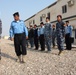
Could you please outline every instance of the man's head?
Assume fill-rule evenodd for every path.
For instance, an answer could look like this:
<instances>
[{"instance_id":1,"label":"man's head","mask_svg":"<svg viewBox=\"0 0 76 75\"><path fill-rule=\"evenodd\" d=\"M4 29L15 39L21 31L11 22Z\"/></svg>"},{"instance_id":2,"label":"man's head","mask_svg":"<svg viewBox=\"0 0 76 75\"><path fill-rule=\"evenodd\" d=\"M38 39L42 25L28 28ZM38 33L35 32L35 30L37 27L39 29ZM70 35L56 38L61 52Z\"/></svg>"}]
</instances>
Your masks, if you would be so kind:
<instances>
[{"instance_id":1,"label":"man's head","mask_svg":"<svg viewBox=\"0 0 76 75\"><path fill-rule=\"evenodd\" d=\"M31 30L33 28L31 24L30 27Z\"/></svg>"},{"instance_id":2,"label":"man's head","mask_svg":"<svg viewBox=\"0 0 76 75\"><path fill-rule=\"evenodd\" d=\"M40 24L41 28L44 24L42 21Z\"/></svg>"},{"instance_id":3,"label":"man's head","mask_svg":"<svg viewBox=\"0 0 76 75\"><path fill-rule=\"evenodd\" d=\"M52 24L52 28L55 28L57 26L53 25Z\"/></svg>"},{"instance_id":4,"label":"man's head","mask_svg":"<svg viewBox=\"0 0 76 75\"><path fill-rule=\"evenodd\" d=\"M19 20L19 13L17 12L13 14L14 20L17 21Z\"/></svg>"},{"instance_id":5,"label":"man's head","mask_svg":"<svg viewBox=\"0 0 76 75\"><path fill-rule=\"evenodd\" d=\"M70 24L69 23L69 21L66 21L66 25Z\"/></svg>"},{"instance_id":6,"label":"man's head","mask_svg":"<svg viewBox=\"0 0 76 75\"><path fill-rule=\"evenodd\" d=\"M46 22L49 22L50 21L49 17L46 17Z\"/></svg>"},{"instance_id":7,"label":"man's head","mask_svg":"<svg viewBox=\"0 0 76 75\"><path fill-rule=\"evenodd\" d=\"M60 21L62 20L62 16L60 15L57 16L57 21L61 22Z\"/></svg>"},{"instance_id":8,"label":"man's head","mask_svg":"<svg viewBox=\"0 0 76 75\"><path fill-rule=\"evenodd\" d=\"M34 28L37 28L37 25L34 25Z\"/></svg>"}]
</instances>

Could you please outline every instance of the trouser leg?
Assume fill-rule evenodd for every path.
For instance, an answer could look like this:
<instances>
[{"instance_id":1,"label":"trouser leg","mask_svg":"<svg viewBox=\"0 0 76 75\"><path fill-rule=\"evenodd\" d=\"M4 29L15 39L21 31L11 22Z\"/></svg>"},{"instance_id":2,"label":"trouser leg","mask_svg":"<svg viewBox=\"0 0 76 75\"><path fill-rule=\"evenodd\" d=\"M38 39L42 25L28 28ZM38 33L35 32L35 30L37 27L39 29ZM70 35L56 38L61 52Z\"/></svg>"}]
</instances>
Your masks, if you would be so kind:
<instances>
[{"instance_id":1,"label":"trouser leg","mask_svg":"<svg viewBox=\"0 0 76 75\"><path fill-rule=\"evenodd\" d=\"M64 38L59 36L57 38L57 42L58 48L60 51L64 50Z\"/></svg>"},{"instance_id":2,"label":"trouser leg","mask_svg":"<svg viewBox=\"0 0 76 75\"><path fill-rule=\"evenodd\" d=\"M46 44L48 51L51 51L51 39L48 37L44 38L46 39Z\"/></svg>"},{"instance_id":3,"label":"trouser leg","mask_svg":"<svg viewBox=\"0 0 76 75\"><path fill-rule=\"evenodd\" d=\"M41 34L40 39L41 50L45 50L45 42L44 35L42 35Z\"/></svg>"},{"instance_id":4,"label":"trouser leg","mask_svg":"<svg viewBox=\"0 0 76 75\"><path fill-rule=\"evenodd\" d=\"M16 55L19 56L22 54L20 47L20 38L17 36L15 36L14 39L14 43Z\"/></svg>"},{"instance_id":5,"label":"trouser leg","mask_svg":"<svg viewBox=\"0 0 76 75\"><path fill-rule=\"evenodd\" d=\"M22 37L21 43L22 51L22 55L27 55L26 44L26 36L24 34Z\"/></svg>"},{"instance_id":6,"label":"trouser leg","mask_svg":"<svg viewBox=\"0 0 76 75\"><path fill-rule=\"evenodd\" d=\"M34 38L35 48L38 49L39 47L38 42L38 38L36 38L38 37Z\"/></svg>"},{"instance_id":7,"label":"trouser leg","mask_svg":"<svg viewBox=\"0 0 76 75\"><path fill-rule=\"evenodd\" d=\"M55 46L55 37L52 37L52 44L54 48Z\"/></svg>"},{"instance_id":8,"label":"trouser leg","mask_svg":"<svg viewBox=\"0 0 76 75\"><path fill-rule=\"evenodd\" d=\"M70 34L66 34L65 40L66 42L66 48L67 50L71 50L71 45L70 38Z\"/></svg>"},{"instance_id":9,"label":"trouser leg","mask_svg":"<svg viewBox=\"0 0 76 75\"><path fill-rule=\"evenodd\" d=\"M30 43L31 47L34 47L34 39L32 38L30 38Z\"/></svg>"}]
</instances>

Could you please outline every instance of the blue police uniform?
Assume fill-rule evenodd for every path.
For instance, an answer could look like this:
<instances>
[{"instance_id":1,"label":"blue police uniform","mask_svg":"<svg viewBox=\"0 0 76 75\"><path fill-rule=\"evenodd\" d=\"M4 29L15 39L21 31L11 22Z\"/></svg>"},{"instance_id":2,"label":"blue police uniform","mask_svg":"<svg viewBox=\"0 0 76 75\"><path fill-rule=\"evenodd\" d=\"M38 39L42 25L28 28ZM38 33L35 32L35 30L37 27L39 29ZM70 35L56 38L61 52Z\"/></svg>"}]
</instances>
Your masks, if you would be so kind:
<instances>
[{"instance_id":1,"label":"blue police uniform","mask_svg":"<svg viewBox=\"0 0 76 75\"><path fill-rule=\"evenodd\" d=\"M14 21L11 23L10 32L10 37L12 37L16 34L26 33L24 34L27 36L28 36L28 32L26 27L24 21L20 20L18 21Z\"/></svg>"},{"instance_id":2,"label":"blue police uniform","mask_svg":"<svg viewBox=\"0 0 76 75\"><path fill-rule=\"evenodd\" d=\"M72 33L72 29L73 29L71 25L67 25L65 28L65 38L66 48L67 50L71 50L72 46L71 41Z\"/></svg>"},{"instance_id":3,"label":"blue police uniform","mask_svg":"<svg viewBox=\"0 0 76 75\"><path fill-rule=\"evenodd\" d=\"M51 43L52 31L51 23L46 23L45 25L44 32L45 40L48 51L51 51Z\"/></svg>"},{"instance_id":4,"label":"blue police uniform","mask_svg":"<svg viewBox=\"0 0 76 75\"><path fill-rule=\"evenodd\" d=\"M64 49L64 41L65 31L64 22L60 21L62 22L57 22L56 27L57 40L58 49L61 51L65 50Z\"/></svg>"},{"instance_id":5,"label":"blue police uniform","mask_svg":"<svg viewBox=\"0 0 76 75\"><path fill-rule=\"evenodd\" d=\"M52 41L53 47L55 47L55 43L56 35L56 28L53 28L52 31Z\"/></svg>"},{"instance_id":6,"label":"blue police uniform","mask_svg":"<svg viewBox=\"0 0 76 75\"><path fill-rule=\"evenodd\" d=\"M44 31L44 26L41 26L43 27L39 28L38 33L38 35L41 47L41 51L44 51L45 49L45 44Z\"/></svg>"}]
</instances>

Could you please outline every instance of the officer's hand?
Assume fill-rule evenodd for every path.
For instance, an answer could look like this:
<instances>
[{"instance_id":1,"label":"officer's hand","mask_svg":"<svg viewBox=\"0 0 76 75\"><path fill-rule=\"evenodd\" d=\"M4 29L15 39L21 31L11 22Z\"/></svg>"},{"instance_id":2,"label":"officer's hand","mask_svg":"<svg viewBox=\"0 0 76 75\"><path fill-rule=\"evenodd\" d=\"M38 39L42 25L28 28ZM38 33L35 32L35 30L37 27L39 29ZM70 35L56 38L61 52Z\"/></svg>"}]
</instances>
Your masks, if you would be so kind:
<instances>
[{"instance_id":1,"label":"officer's hand","mask_svg":"<svg viewBox=\"0 0 76 75\"><path fill-rule=\"evenodd\" d=\"M28 39L28 36L25 38Z\"/></svg>"},{"instance_id":2,"label":"officer's hand","mask_svg":"<svg viewBox=\"0 0 76 75\"><path fill-rule=\"evenodd\" d=\"M39 39L39 37L36 38Z\"/></svg>"},{"instance_id":3,"label":"officer's hand","mask_svg":"<svg viewBox=\"0 0 76 75\"><path fill-rule=\"evenodd\" d=\"M12 41L14 41L14 39L12 38L9 39Z\"/></svg>"},{"instance_id":4,"label":"officer's hand","mask_svg":"<svg viewBox=\"0 0 76 75\"><path fill-rule=\"evenodd\" d=\"M51 38L51 36L48 37Z\"/></svg>"}]
</instances>

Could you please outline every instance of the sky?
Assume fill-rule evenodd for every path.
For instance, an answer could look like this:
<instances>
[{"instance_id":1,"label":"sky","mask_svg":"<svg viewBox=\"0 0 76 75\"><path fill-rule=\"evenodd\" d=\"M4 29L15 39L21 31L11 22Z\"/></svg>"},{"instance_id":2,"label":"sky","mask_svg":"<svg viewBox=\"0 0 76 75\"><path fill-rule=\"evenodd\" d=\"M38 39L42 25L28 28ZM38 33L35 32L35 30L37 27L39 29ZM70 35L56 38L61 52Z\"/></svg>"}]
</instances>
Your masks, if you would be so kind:
<instances>
[{"instance_id":1,"label":"sky","mask_svg":"<svg viewBox=\"0 0 76 75\"><path fill-rule=\"evenodd\" d=\"M11 22L14 20L12 14L16 12L19 12L20 14L20 18L21 20L25 20L38 12L44 8L48 6L57 0L0 0L0 18L2 21L2 23L3 27L2 25L3 30L2 33L3 31L2 35L4 35L2 36L9 35L9 30Z\"/></svg>"}]
</instances>

